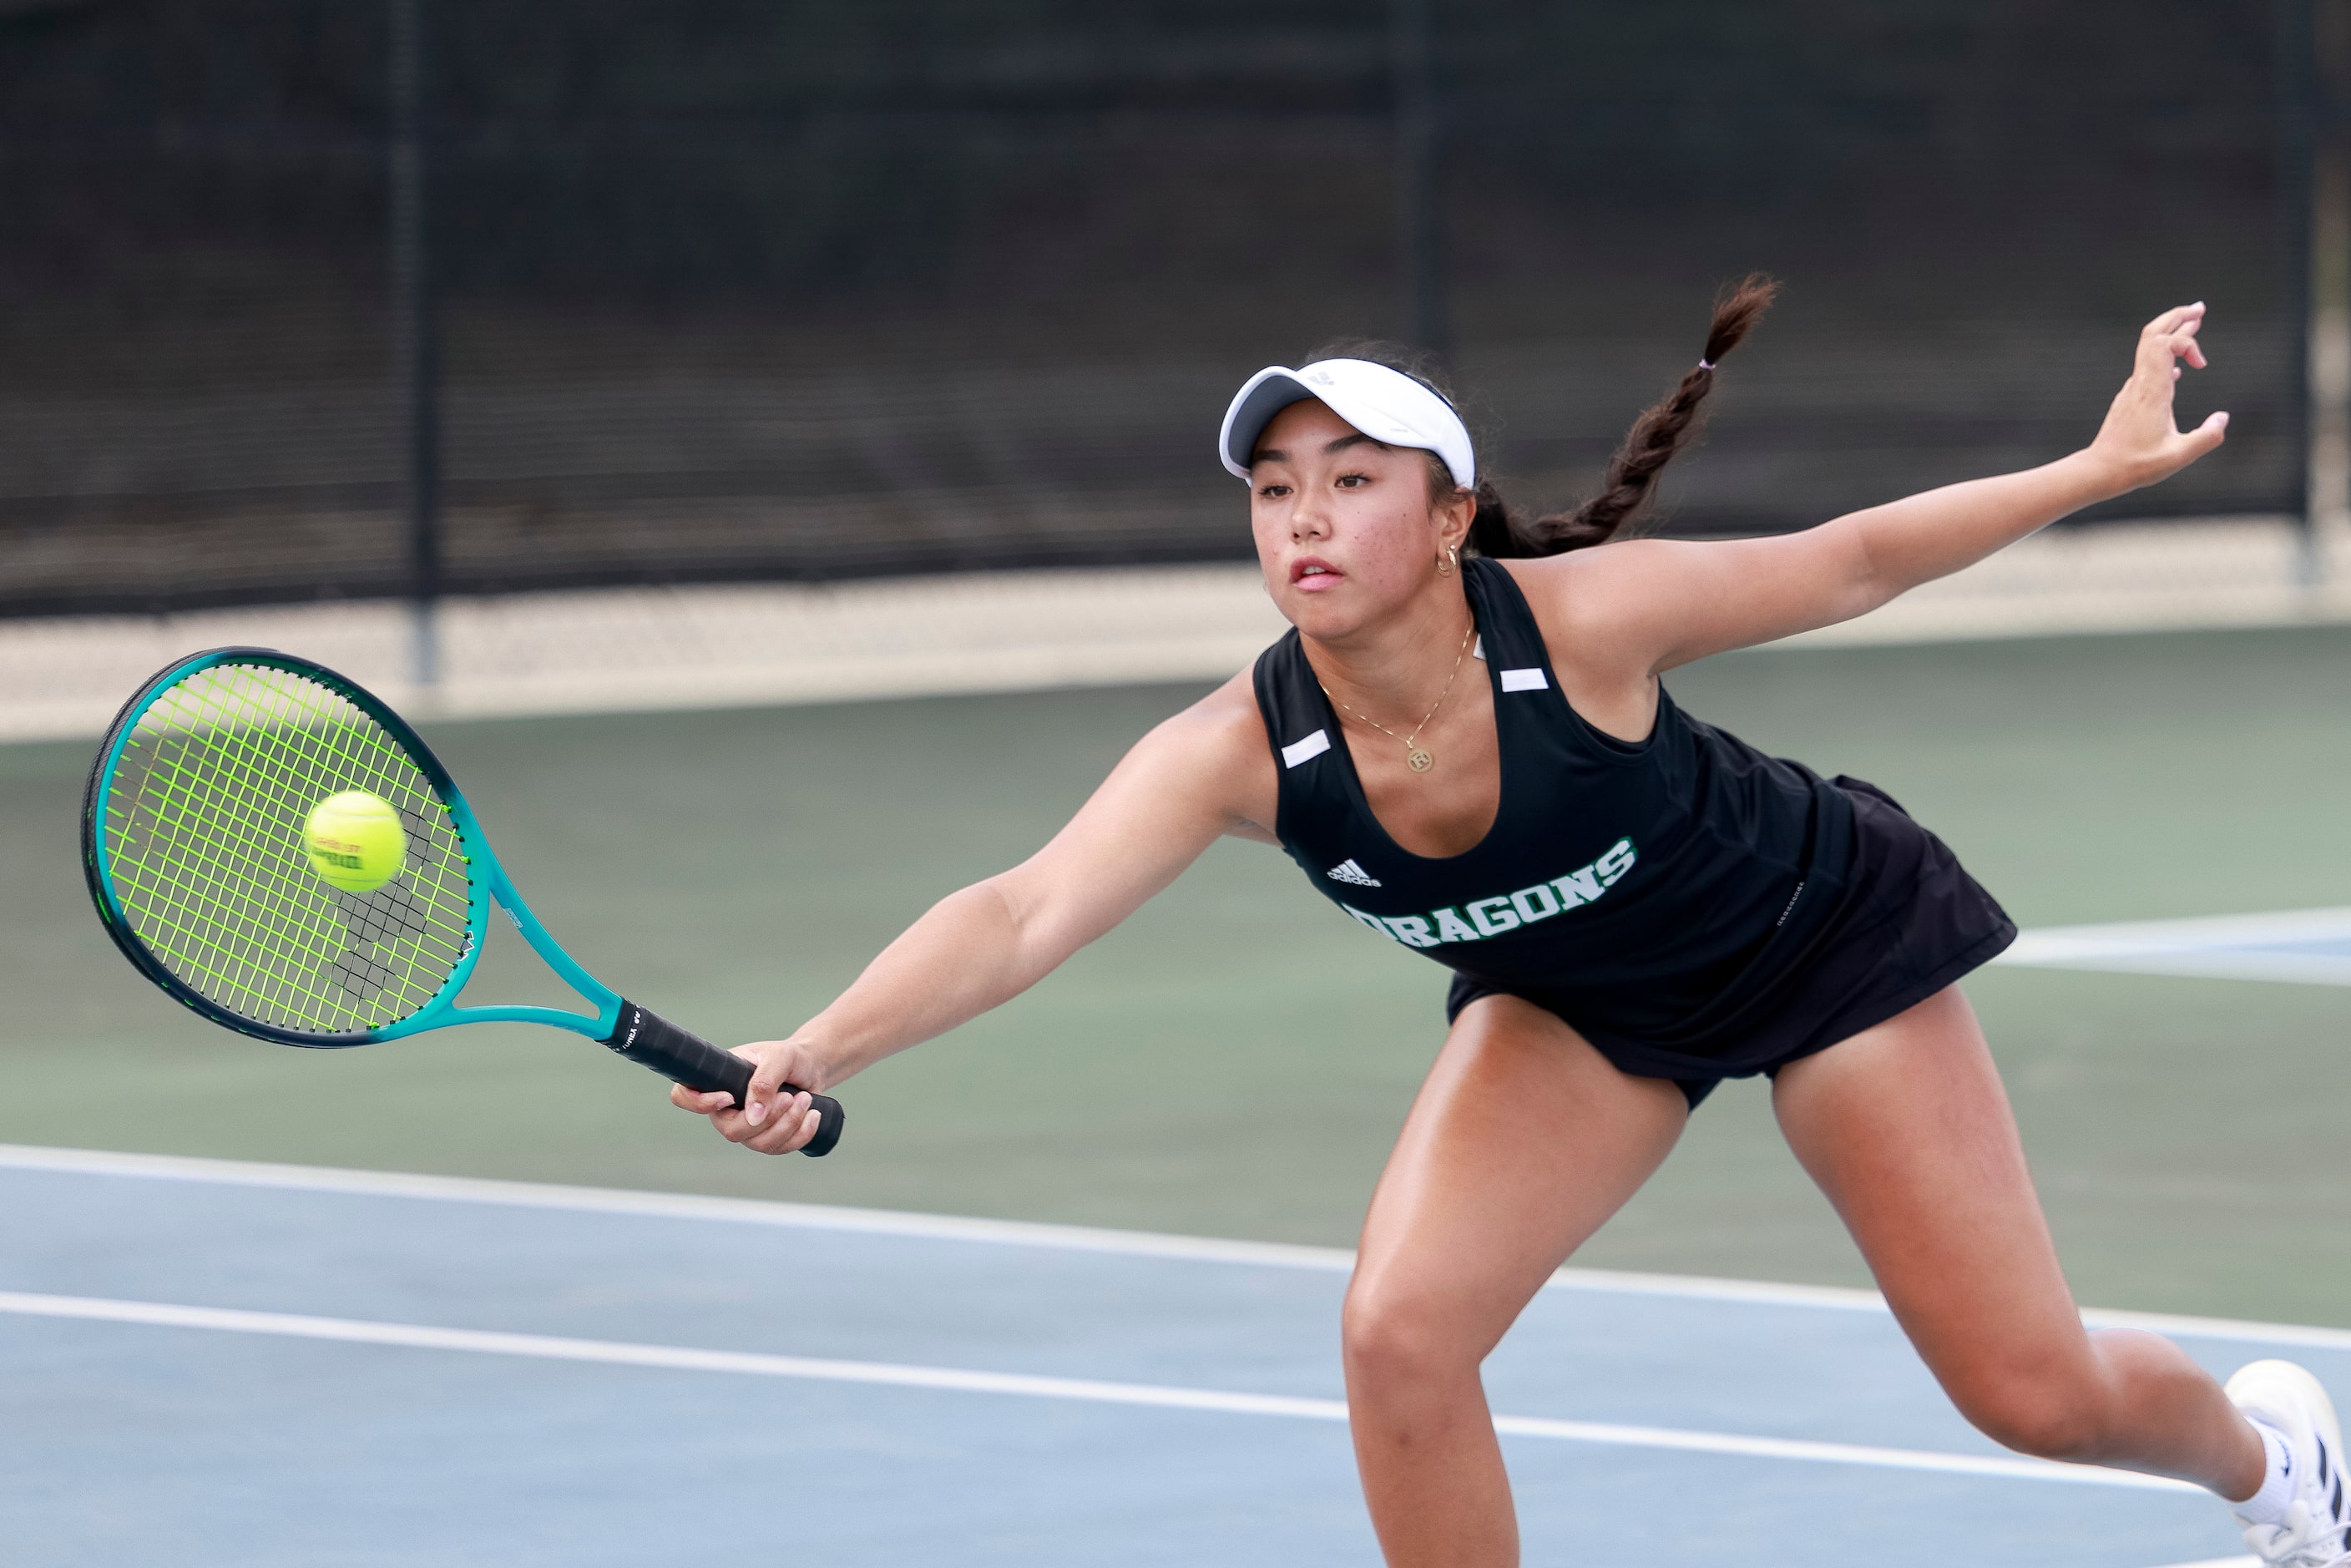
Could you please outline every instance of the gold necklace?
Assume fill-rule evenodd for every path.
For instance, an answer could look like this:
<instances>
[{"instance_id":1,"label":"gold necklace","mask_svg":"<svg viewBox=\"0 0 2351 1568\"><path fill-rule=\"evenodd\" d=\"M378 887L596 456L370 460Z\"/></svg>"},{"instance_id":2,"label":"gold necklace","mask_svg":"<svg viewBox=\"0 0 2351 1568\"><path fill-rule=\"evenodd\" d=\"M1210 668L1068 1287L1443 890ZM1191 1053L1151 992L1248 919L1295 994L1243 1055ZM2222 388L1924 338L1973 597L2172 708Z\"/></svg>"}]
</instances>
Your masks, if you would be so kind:
<instances>
[{"instance_id":1,"label":"gold necklace","mask_svg":"<svg viewBox=\"0 0 2351 1568\"><path fill-rule=\"evenodd\" d=\"M1465 634L1447 682L1438 697L1409 736L1399 736L1393 730L1336 699L1325 686L1321 686L1327 699L1342 711L1401 742L1406 747L1406 764L1415 773L1426 773L1434 767L1435 758L1429 751L1416 745L1418 736L1433 718L1448 695L1476 630L1475 620Z\"/></svg>"}]
</instances>

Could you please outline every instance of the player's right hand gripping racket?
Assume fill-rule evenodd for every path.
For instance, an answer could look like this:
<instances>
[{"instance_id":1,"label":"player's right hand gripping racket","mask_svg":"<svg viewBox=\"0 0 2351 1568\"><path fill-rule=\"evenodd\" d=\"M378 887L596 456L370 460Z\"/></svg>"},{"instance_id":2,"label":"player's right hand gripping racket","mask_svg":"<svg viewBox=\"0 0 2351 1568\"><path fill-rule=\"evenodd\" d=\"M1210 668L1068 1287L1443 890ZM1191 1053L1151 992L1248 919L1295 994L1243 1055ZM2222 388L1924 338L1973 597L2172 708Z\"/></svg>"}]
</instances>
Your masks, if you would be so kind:
<instances>
[{"instance_id":1,"label":"player's right hand gripping racket","mask_svg":"<svg viewBox=\"0 0 2351 1568\"><path fill-rule=\"evenodd\" d=\"M404 720L356 683L308 660L270 650L234 646L190 655L151 678L123 707L101 744L86 791L81 836L88 887L106 928L127 958L165 992L212 1020L256 1038L303 1047L351 1047L468 1022L526 1021L569 1029L690 1088L747 1095L751 1064L629 1001L589 975L550 936L519 897L449 774ZM344 791L364 791L391 806L405 833L405 862L371 891L350 891L326 882L305 835L314 808ZM542 958L595 1009L591 1015L530 1005L458 1006L457 997L479 960L494 901ZM813 1095L820 1129L802 1153L822 1156L840 1140L845 1116L838 1101Z\"/></svg>"}]
</instances>

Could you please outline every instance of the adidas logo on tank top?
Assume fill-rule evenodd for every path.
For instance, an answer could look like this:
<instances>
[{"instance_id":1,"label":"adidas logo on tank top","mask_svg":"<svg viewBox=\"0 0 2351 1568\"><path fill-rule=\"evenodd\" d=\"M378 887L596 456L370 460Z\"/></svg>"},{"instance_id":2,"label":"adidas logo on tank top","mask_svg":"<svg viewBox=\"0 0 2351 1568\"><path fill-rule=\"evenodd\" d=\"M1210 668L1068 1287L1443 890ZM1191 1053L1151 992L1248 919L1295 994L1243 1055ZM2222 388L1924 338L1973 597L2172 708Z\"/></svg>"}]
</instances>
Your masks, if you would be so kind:
<instances>
[{"instance_id":1,"label":"adidas logo on tank top","mask_svg":"<svg viewBox=\"0 0 2351 1568\"><path fill-rule=\"evenodd\" d=\"M1332 880L1348 884L1371 887L1382 886L1381 882L1365 872L1353 858L1350 858L1337 866L1331 868L1325 874Z\"/></svg>"}]
</instances>

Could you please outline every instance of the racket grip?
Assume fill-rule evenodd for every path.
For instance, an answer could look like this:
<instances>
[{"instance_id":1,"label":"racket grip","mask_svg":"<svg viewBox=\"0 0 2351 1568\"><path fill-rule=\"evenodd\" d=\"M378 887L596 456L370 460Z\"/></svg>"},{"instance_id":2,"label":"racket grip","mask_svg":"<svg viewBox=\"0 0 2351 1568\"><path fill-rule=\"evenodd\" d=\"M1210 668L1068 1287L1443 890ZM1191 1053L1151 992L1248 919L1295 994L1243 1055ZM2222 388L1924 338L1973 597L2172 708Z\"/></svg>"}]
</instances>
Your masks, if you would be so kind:
<instances>
[{"instance_id":1,"label":"racket grip","mask_svg":"<svg viewBox=\"0 0 2351 1568\"><path fill-rule=\"evenodd\" d=\"M601 1041L616 1053L692 1090L729 1092L739 1107L745 1103L753 1071L751 1063L659 1017L640 1005L622 999L614 1031ZM840 1142L846 1114L839 1101L821 1094L811 1094L811 1103L820 1118L817 1134L799 1152L812 1157L827 1155Z\"/></svg>"}]
</instances>

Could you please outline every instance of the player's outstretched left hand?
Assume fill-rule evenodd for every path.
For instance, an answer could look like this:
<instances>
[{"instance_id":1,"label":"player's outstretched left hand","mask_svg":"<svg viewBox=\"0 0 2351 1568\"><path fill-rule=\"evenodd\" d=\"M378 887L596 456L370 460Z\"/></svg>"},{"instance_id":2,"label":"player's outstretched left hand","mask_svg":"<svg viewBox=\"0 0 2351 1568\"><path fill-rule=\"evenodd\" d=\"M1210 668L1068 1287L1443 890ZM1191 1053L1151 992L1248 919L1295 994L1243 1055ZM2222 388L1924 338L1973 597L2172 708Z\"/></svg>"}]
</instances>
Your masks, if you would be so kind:
<instances>
[{"instance_id":1,"label":"player's outstretched left hand","mask_svg":"<svg viewBox=\"0 0 2351 1568\"><path fill-rule=\"evenodd\" d=\"M2201 301L2165 311L2144 328L2137 345L2133 373L2115 399L2089 451L2112 469L2116 493L2154 484L2169 476L2223 444L2230 416L2224 412L2214 412L2191 432L2177 429L2173 395L2182 363L2202 370L2208 363L2197 336L2207 308Z\"/></svg>"},{"instance_id":2,"label":"player's outstretched left hand","mask_svg":"<svg viewBox=\"0 0 2351 1568\"><path fill-rule=\"evenodd\" d=\"M806 1090L786 1093L781 1087L786 1082L820 1082L818 1067L793 1040L769 1040L734 1048L734 1053L755 1064L747 1107L737 1107L731 1095L722 1091L702 1092L674 1084L670 1096L674 1106L706 1116L715 1130L728 1140L764 1154L781 1155L798 1151L816 1136L820 1124Z\"/></svg>"}]
</instances>

